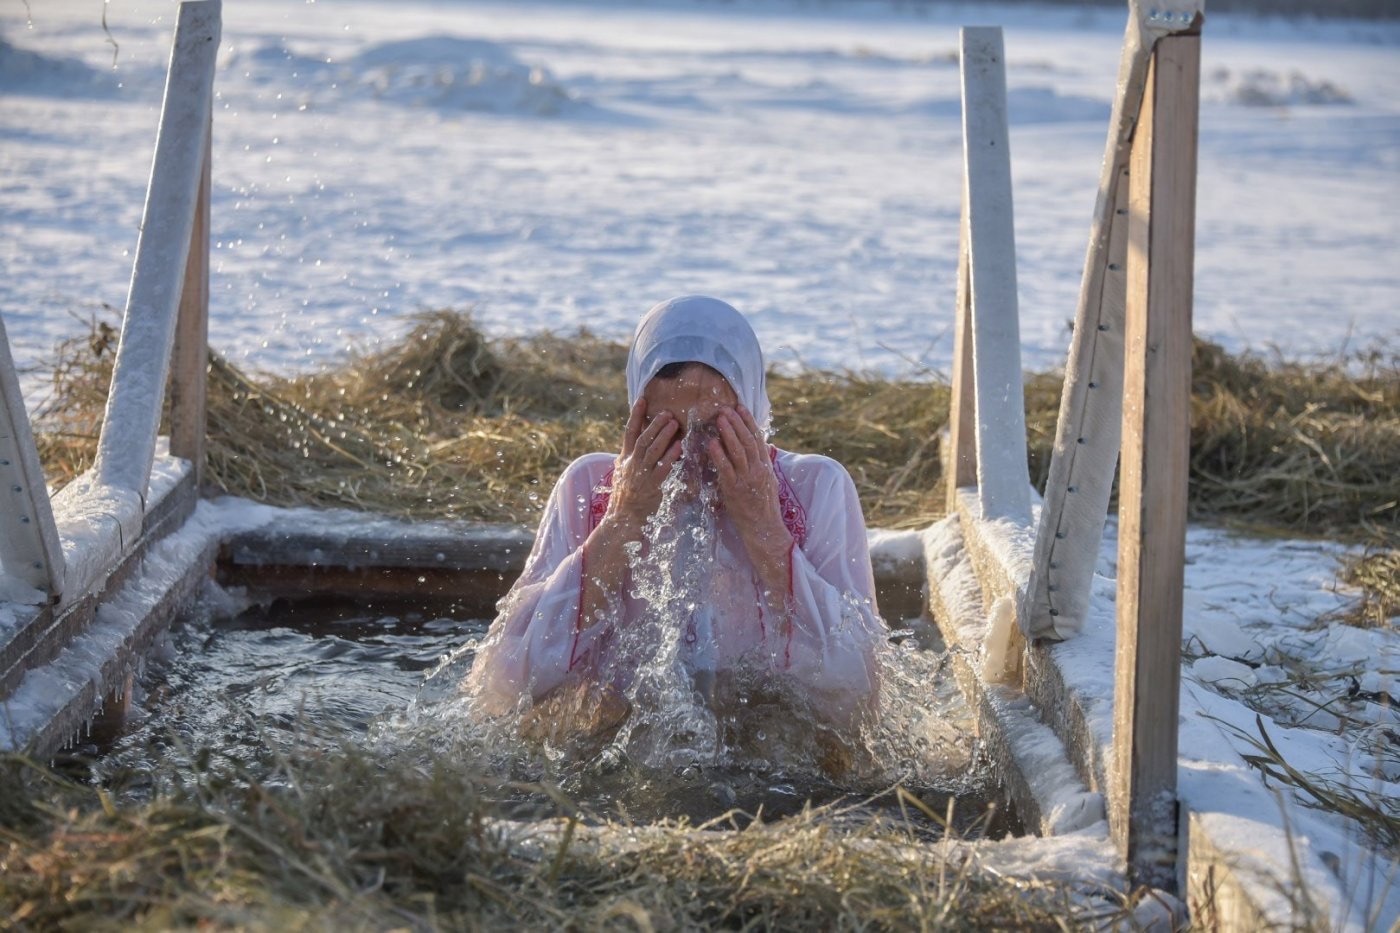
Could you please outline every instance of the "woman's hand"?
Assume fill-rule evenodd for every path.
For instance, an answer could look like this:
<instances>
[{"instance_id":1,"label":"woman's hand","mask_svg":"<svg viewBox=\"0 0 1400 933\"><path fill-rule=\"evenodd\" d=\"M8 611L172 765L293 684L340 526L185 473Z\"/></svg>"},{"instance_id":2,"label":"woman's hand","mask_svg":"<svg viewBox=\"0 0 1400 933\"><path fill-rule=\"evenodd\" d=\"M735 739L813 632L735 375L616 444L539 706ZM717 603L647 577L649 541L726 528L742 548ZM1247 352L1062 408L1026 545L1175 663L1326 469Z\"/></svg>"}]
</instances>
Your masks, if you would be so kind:
<instances>
[{"instance_id":1,"label":"woman's hand","mask_svg":"<svg viewBox=\"0 0 1400 933\"><path fill-rule=\"evenodd\" d=\"M723 408L714 420L718 435L708 446L711 463L716 468L720 497L740 536L766 590L773 595L787 593L792 541L782 517L777 480L763 435L746 407Z\"/></svg>"},{"instance_id":2,"label":"woman's hand","mask_svg":"<svg viewBox=\"0 0 1400 933\"><path fill-rule=\"evenodd\" d=\"M629 532L638 533L660 504L663 484L674 464L681 454L681 444L678 437L679 425L672 413L661 411L647 424L645 398L639 398L632 408L624 436L622 456L614 470L610 510Z\"/></svg>"},{"instance_id":3,"label":"woman's hand","mask_svg":"<svg viewBox=\"0 0 1400 933\"><path fill-rule=\"evenodd\" d=\"M584 579L579 626L591 626L611 613L614 619L620 618L615 609L626 579L628 565L627 544L641 539L646 521L660 505L662 485L681 452L678 421L670 412L662 411L646 424L646 400L640 397L632 409L625 432L622 455L614 467L612 491L607 512L585 542L583 555Z\"/></svg>"}]
</instances>

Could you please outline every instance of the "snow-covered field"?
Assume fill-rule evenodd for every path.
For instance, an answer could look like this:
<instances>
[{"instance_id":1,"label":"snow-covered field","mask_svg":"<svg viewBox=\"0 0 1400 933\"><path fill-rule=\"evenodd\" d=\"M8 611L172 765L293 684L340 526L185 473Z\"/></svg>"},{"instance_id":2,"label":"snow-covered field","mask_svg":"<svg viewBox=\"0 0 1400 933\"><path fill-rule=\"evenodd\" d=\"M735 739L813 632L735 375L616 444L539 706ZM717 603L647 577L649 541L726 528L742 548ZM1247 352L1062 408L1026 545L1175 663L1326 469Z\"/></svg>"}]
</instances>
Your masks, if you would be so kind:
<instances>
[{"instance_id":1,"label":"snow-covered field","mask_svg":"<svg viewBox=\"0 0 1400 933\"><path fill-rule=\"evenodd\" d=\"M713 292L750 313L775 362L899 371L948 368L961 167L956 41L960 23L1006 26L1025 364L1039 368L1061 364L1075 302L1125 19L1122 11L973 4L812 3L793 0L622 2L412 2L242 0L225 4L214 143L214 302L211 338L217 348L256 368L286 369L331 360L347 346L394 337L418 309L470 306L493 333L586 327L623 338L644 308L673 293ZM1196 305L1197 332L1235 347L1277 344L1290 353L1329 351L1397 333L1399 218L1400 136L1400 25L1290 22L1219 16L1208 21L1204 46ZM0 309L20 363L31 362L59 336L83 331L78 318L123 307L149 166L174 10L171 0L9 0L0 9Z\"/></svg>"}]
</instances>

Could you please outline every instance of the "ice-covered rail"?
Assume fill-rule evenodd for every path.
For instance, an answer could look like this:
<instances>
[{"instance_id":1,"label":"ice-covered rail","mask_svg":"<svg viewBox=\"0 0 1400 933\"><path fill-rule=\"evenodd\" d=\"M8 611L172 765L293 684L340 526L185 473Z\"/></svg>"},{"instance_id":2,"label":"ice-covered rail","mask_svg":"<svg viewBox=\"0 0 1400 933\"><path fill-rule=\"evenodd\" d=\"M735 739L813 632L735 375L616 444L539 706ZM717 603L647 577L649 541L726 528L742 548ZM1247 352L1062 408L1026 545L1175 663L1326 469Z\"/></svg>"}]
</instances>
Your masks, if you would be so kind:
<instances>
[{"instance_id":1,"label":"ice-covered rail","mask_svg":"<svg viewBox=\"0 0 1400 933\"><path fill-rule=\"evenodd\" d=\"M14 740L15 711L10 701L24 679L55 660L90 629L103 603L136 568L151 543L178 527L194 508L203 449L206 354L210 130L215 63L221 31L221 0L184 0L179 8L150 181L96 465L49 499L7 341L0 338L0 471L10 494L0 508L0 580L10 580L0 597L0 732ZM46 729L55 735L85 721L98 701L129 671L145 640L177 606L179 599L161 599L130 633L81 670L55 677L42 705ZM172 343L176 344L171 416L175 427L169 451L158 451L158 430L171 369Z\"/></svg>"},{"instance_id":2,"label":"ice-covered rail","mask_svg":"<svg viewBox=\"0 0 1400 933\"><path fill-rule=\"evenodd\" d=\"M1105 815L1134 881L1176 890L1178 845L1175 781L1188 421L1200 7L1187 3L1148 8L1133 2L1065 387L1051 475L1037 523L1031 514L1016 315L1015 272L1004 70L1000 29L964 29L962 38L965 174L952 406L947 437L948 509L959 517L960 533L981 598L969 605L950 566L932 580L933 609L954 642L979 641L981 664L963 676L990 732L1003 736L1049 726L1065 745L1067 755L1018 760L1016 742L1000 741L1009 785L1025 816L1049 832L1079 827ZM1120 448L1123 461L1114 724L1111 737L1096 735L1046 645L1073 635L1082 624ZM1069 795L1036 779L1048 771L1077 773L1081 788ZM1029 696L1046 716L1029 718L1020 698Z\"/></svg>"},{"instance_id":3,"label":"ice-covered rail","mask_svg":"<svg viewBox=\"0 0 1400 933\"><path fill-rule=\"evenodd\" d=\"M1250 849L1259 840L1235 838L1241 823L1209 802L1177 799L1182 600L1189 450L1191 332L1199 70L1203 2L1132 0L1044 502L1028 489L1016 316L1014 249L1000 30L964 29L962 39L965 181L956 311L953 395L944 443L949 519L927 540L929 607L949 643L969 650L954 658L960 684L978 710L985 739L1023 820L1048 835L1103 825L1122 854L1130 881L1184 894L1197 923L1231 929L1288 924L1271 887L1298 872L1325 878L1316 865L1264 865ZM1115 472L1120 480L1115 639L1074 644L1086 621ZM1312 895L1345 906L1341 889ZM1250 832L1279 834L1275 826L1249 822ZM1268 842L1281 852L1294 849L1284 838Z\"/></svg>"}]
</instances>

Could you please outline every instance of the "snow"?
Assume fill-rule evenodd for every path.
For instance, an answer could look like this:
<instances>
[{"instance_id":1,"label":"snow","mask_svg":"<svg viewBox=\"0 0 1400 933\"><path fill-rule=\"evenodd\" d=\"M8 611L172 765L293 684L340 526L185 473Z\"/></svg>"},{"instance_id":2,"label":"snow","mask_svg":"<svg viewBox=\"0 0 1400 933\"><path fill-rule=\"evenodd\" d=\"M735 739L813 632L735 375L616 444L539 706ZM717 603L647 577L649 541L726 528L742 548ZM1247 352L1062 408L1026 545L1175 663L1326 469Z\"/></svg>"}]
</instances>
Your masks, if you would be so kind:
<instances>
[{"instance_id":1,"label":"snow","mask_svg":"<svg viewBox=\"0 0 1400 933\"><path fill-rule=\"evenodd\" d=\"M1393 694L1400 671L1400 633L1317 622L1344 609L1350 596L1335 583L1341 546L1324 541L1257 540L1215 529L1190 527L1187 534L1183 629L1184 666L1180 713L1178 792L1218 843L1238 844L1250 870L1290 884L1295 870L1323 901L1333 891L1332 917L1337 928L1365 929L1366 909L1382 919L1400 917L1400 887L1377 882L1395 869L1361 840L1354 823L1307 807L1307 795L1264 781L1240 756L1257 752L1248 737L1259 738L1259 721L1290 766L1340 784L1383 793L1388 785L1374 750L1382 739L1368 717L1379 716L1382 729L1395 722L1393 706L1346 699L1351 676ZM1084 632L1049 649L1085 710L1095 741L1111 749L1115 614L1116 522L1109 520ZM1347 869L1340 878L1326 863ZM1347 715L1349 724L1320 705Z\"/></svg>"},{"instance_id":2,"label":"snow","mask_svg":"<svg viewBox=\"0 0 1400 933\"><path fill-rule=\"evenodd\" d=\"M1262 777L1242 756L1259 754L1267 736L1290 767L1371 800L1400 800L1400 763L1393 751L1400 667L1400 636L1395 629L1358 629L1336 619L1354 596L1336 583L1339 561L1347 549L1326 541L1258 540L1216 529L1192 526L1187 531L1178 779L1178 796L1191 810L1193 831L1238 855L1240 870L1258 882L1249 888L1276 917L1290 917L1291 906L1276 891L1304 885L1337 929L1386 929L1400 914L1400 870L1365 840L1355 822L1311 808L1307 793ZM1047 648L1087 723L1098 781L1107 775L1112 751L1117 523L1108 521L1083 632ZM1018 723L1014 700L997 707L999 725L1049 828L1058 820L1094 833L1096 794L1085 788L1070 765L1054 760L1059 741L1033 717ZM958 518L947 518L922 532L928 578L960 629L949 640L954 651L972 651L982 665L995 664L995 605L984 611L982 590L971 570Z\"/></svg>"},{"instance_id":3,"label":"snow","mask_svg":"<svg viewBox=\"0 0 1400 933\"><path fill-rule=\"evenodd\" d=\"M987 692L1018 768L1025 777L1042 809L1040 832L1046 835L1055 835L1094 828L1096 832L1108 836L1103 795L1086 789L1066 755L1064 745L1048 726L1041 722L1035 709L1022 694L991 688Z\"/></svg>"},{"instance_id":4,"label":"snow","mask_svg":"<svg viewBox=\"0 0 1400 933\"><path fill-rule=\"evenodd\" d=\"M14 577L0 574L0 603L15 603L21 605L41 605L45 600L45 594L40 590L33 587Z\"/></svg>"},{"instance_id":5,"label":"snow","mask_svg":"<svg viewBox=\"0 0 1400 933\"><path fill-rule=\"evenodd\" d=\"M65 575L62 590L63 598L70 602L81 599L138 537L141 529L143 514L141 499L136 492L101 484L91 471L75 479L53 497L54 515L64 559Z\"/></svg>"},{"instance_id":6,"label":"snow","mask_svg":"<svg viewBox=\"0 0 1400 933\"><path fill-rule=\"evenodd\" d=\"M981 645L985 636L985 627L971 622L978 617L982 602L982 590L968 559L961 527L957 517L949 516L922 532L926 565L926 575L930 588L937 585L955 625L961 623L965 626L955 633L956 642L967 645Z\"/></svg>"},{"instance_id":7,"label":"snow","mask_svg":"<svg viewBox=\"0 0 1400 933\"><path fill-rule=\"evenodd\" d=\"M1005 25L1022 360L1035 369L1060 365L1076 298L1122 38L1122 11L983 4L620 2L241 2L227 5L215 88L212 344L242 366L288 371L336 363L349 347L398 338L418 309L468 306L495 335L581 327L625 338L642 310L666 295L712 291L748 312L775 363L919 373L950 370L961 163L956 30L968 19ZM1286 354L1328 353L1398 336L1400 214L1375 207L1400 201L1400 25L1252 19L1211 13L1204 29L1195 330L1232 348L1280 346ZM1193 527L1187 539L1179 789L1214 838L1248 842L1259 869L1285 879L1296 869L1312 890L1348 893L1330 909L1339 928L1400 917L1400 886L1344 819L1309 809L1288 787L1267 787L1244 759L1261 724L1289 762L1341 784L1395 796L1400 775L1383 743L1396 726L1397 634L1340 624L1336 544L1249 539ZM174 9L166 0L112 0L104 7L116 49L87 1L0 7L0 303L20 367L36 362L56 338L85 333L86 318L122 308L147 184ZM1104 749L1112 732L1115 527L1109 523L1083 631L1051 649ZM55 501L73 594L139 530L144 505L129 493L78 483ZM916 534L871 534L874 559L905 564L921 550L930 577L967 607L981 602L955 520ZM1092 824L1061 841L1001 844L1047 871L1109 862L1090 798L1067 783L1057 826ZM229 530L272 519L249 504L201 503L190 523L145 559L157 577ZM144 595L102 615L58 677L67 688L91 678L99 651L121 642ZM0 632L32 618L32 596L0 578ZM1023 526L1010 522L993 540L1003 563L1023 567L1034 551ZM8 713L33 711L61 683L25 683ZM158 457L152 491L179 478L181 467ZM1022 752L1046 752L1042 734L1027 725ZM25 392L37 396L46 374L29 373ZM981 630L959 634L962 644L983 645Z\"/></svg>"},{"instance_id":8,"label":"snow","mask_svg":"<svg viewBox=\"0 0 1400 933\"><path fill-rule=\"evenodd\" d=\"M184 581L197 578L197 565L210 559L212 547L225 535L254 528L272 519L280 510L238 499L200 501L191 517L175 532L154 544L142 559L139 572L133 573L114 594L103 600L91 625L75 638L53 662L28 671L0 710L0 749L20 749L56 715L87 692L99 699L109 690L108 678L129 659L119 659L120 653L132 643L143 622L170 593Z\"/></svg>"},{"instance_id":9,"label":"snow","mask_svg":"<svg viewBox=\"0 0 1400 933\"><path fill-rule=\"evenodd\" d=\"M915 530L906 530L898 531L872 528L868 531L867 540L872 563L878 568L885 566L893 567L922 561L924 552L920 532Z\"/></svg>"},{"instance_id":10,"label":"snow","mask_svg":"<svg viewBox=\"0 0 1400 933\"><path fill-rule=\"evenodd\" d=\"M211 342L249 368L292 370L334 363L348 347L396 338L419 309L470 306L492 334L589 327L608 337L625 338L642 310L669 294L715 292L749 313L774 362L897 372L949 371L961 171L956 30L967 22L1005 26L1023 360L1034 369L1060 365L1076 299L1122 38L1122 10L942 3L661 2L285 2L243 0L227 5L216 86ZM1400 269L1391 261L1400 215L1372 208L1400 195L1400 26L1299 22L1210 14L1205 28L1195 317L1198 332L1233 347L1282 345L1290 353L1329 352L1393 335ZM98 11L78 0L0 7L0 300L21 366L124 301L151 158L175 8L166 0L113 0ZM43 375L31 374L25 391L39 394ZM118 47L101 31L103 11Z\"/></svg>"}]
</instances>

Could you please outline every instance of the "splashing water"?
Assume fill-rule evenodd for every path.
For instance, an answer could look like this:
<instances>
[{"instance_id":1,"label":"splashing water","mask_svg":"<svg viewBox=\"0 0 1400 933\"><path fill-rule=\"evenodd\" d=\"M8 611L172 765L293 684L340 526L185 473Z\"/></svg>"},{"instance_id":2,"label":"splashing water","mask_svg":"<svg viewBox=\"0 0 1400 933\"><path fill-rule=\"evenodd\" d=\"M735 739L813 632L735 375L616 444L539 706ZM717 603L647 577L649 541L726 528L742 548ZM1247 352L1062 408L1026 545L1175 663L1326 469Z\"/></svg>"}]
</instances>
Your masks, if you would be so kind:
<instances>
[{"instance_id":1,"label":"splashing water","mask_svg":"<svg viewBox=\"0 0 1400 933\"><path fill-rule=\"evenodd\" d=\"M488 634L483 623L446 620L401 621L378 613L341 623L309 603L273 618L208 607L173 638L188 645L153 666L145 692L152 702L137 717L131 734L108 753L106 772L149 773L157 764L185 769L211 749L254 779L310 736L323 748L350 741L393 768L446 760L492 777L523 818L543 814L561 791L581 812L648 820L681 816L704 821L733 810L775 817L818 803L878 793L896 785L963 801L964 828L995 790L990 774L978 769L972 718L944 667L950 658L923 632L899 631L900 644L881 643L876 650L878 693L860 714L840 723L766 652L720 665L712 605L724 555L741 546L719 503L714 481L695 456L686 456L666 480L660 507L631 553L630 600L641 609L619 630L600 680L620 685L616 695L581 689L571 698L578 721L607 724L566 733L539 726L553 711L520 709L506 716L487 716L461 686ZM846 624L858 624L863 607L855 594L846 595Z\"/></svg>"},{"instance_id":2,"label":"splashing water","mask_svg":"<svg viewBox=\"0 0 1400 933\"><path fill-rule=\"evenodd\" d=\"M631 544L628 549L632 583L631 596L646 606L641 618L621 631L616 663L633 673L624 693L633 712L624 723L612 744L632 761L647 767L683 766L715 760L721 750L718 726L713 710L716 652L710 588L716 557L716 498L713 483L693 481L693 456L689 454L676 463L664 485L661 504L646 526L644 541ZM693 449L696 430L687 433L686 446Z\"/></svg>"},{"instance_id":3,"label":"splashing water","mask_svg":"<svg viewBox=\"0 0 1400 933\"><path fill-rule=\"evenodd\" d=\"M468 658L455 657L431 677L411 717L415 727L453 736L519 779L555 781L573 797L606 808L615 803L628 812L715 812L752 798L771 808L774 795L805 799L820 787L826 796L877 792L897 783L977 797L985 790L986 776L974 773L973 722L943 668L947 656L919 648L916 638L906 638L901 647L881 643L877 651L878 691L867 707L840 721L765 652L719 669L714 608L722 554L742 545L723 515L713 475L701 452L708 437L703 429L686 433L683 455L664 482L660 506L646 526L643 539L628 546L633 617L615 628L609 660L594 674L598 683L619 685L618 695L579 686L565 707L555 704L548 716L551 728L542 736L527 708L502 718L488 719L449 686L463 679ZM843 597L843 625L861 626L866 608L857 593ZM556 724L567 721L608 725L590 736L584 728L562 736Z\"/></svg>"}]
</instances>

